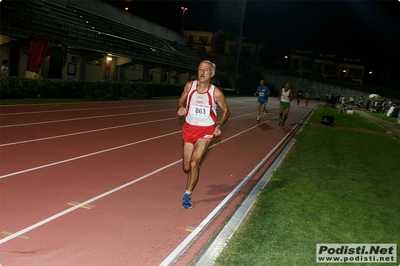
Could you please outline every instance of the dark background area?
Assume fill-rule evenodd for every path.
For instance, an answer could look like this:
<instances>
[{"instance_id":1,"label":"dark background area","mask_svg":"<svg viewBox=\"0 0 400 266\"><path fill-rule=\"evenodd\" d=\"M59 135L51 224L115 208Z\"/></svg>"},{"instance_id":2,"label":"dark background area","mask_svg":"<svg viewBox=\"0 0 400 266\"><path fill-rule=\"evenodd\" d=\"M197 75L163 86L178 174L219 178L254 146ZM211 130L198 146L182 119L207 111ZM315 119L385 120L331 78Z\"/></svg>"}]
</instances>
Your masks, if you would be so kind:
<instances>
[{"instance_id":1,"label":"dark background area","mask_svg":"<svg viewBox=\"0 0 400 266\"><path fill-rule=\"evenodd\" d=\"M367 60L366 71L374 71L371 80L378 84L389 76L393 84L400 82L400 2L395 0L384 1L264 1L248 0L246 4L243 27L243 35L261 38L265 41L267 52L266 57L267 63L272 63L290 52L292 48L301 47L317 47L323 49L364 56ZM244 1L211 1L199 0L177 1L142 1L126 0L124 1L104 1L121 8L128 7L130 12L141 17L170 29L180 32L182 25L183 7L189 8L184 15L183 29L201 29L214 32L223 29L228 32L238 34Z\"/></svg>"}]
</instances>

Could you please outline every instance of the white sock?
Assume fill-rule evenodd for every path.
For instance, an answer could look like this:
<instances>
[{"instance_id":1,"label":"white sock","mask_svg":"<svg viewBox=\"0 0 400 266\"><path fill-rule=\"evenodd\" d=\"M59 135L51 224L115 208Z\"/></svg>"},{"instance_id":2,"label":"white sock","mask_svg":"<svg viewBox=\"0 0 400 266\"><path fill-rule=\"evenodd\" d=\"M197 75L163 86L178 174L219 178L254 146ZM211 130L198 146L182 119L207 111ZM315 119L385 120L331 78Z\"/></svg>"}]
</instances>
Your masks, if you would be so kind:
<instances>
[{"instance_id":1,"label":"white sock","mask_svg":"<svg viewBox=\"0 0 400 266\"><path fill-rule=\"evenodd\" d=\"M192 191L186 190L185 194L191 195Z\"/></svg>"}]
</instances>

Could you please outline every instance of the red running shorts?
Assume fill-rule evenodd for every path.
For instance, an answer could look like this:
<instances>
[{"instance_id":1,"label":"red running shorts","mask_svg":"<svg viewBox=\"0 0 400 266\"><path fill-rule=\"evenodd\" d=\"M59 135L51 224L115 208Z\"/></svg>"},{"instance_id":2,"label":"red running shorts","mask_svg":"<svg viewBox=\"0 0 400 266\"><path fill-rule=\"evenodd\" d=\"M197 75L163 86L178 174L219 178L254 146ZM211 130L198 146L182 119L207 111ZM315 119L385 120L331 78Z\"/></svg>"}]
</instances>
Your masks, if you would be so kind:
<instances>
[{"instance_id":1,"label":"red running shorts","mask_svg":"<svg viewBox=\"0 0 400 266\"><path fill-rule=\"evenodd\" d=\"M185 123L182 130L182 137L184 141L190 143L194 145L198 139L208 139L212 140L214 137L214 129L215 129L214 125L208 126L194 126L187 123Z\"/></svg>"}]
</instances>

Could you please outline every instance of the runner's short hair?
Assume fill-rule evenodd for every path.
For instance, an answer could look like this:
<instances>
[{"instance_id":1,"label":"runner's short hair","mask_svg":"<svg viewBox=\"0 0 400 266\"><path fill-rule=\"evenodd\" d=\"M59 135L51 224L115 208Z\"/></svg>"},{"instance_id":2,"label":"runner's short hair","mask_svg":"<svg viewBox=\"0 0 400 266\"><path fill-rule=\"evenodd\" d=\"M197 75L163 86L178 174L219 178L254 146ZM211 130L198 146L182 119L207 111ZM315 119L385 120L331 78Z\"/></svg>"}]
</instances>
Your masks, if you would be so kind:
<instances>
[{"instance_id":1,"label":"runner's short hair","mask_svg":"<svg viewBox=\"0 0 400 266\"><path fill-rule=\"evenodd\" d=\"M212 62L208 60L204 60L203 62L206 62L211 64L212 66L212 72L215 73L216 69L216 64L215 64Z\"/></svg>"}]
</instances>

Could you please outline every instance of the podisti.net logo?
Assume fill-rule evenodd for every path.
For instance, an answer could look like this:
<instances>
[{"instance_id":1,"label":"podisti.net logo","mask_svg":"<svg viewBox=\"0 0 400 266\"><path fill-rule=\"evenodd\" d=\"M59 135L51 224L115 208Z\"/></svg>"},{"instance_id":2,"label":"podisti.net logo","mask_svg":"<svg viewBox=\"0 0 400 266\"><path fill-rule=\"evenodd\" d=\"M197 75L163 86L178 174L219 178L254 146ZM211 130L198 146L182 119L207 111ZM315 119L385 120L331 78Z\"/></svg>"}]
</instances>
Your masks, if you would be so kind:
<instances>
[{"instance_id":1,"label":"podisti.net logo","mask_svg":"<svg viewBox=\"0 0 400 266\"><path fill-rule=\"evenodd\" d=\"M397 263L397 244L316 244L316 262L319 263Z\"/></svg>"}]
</instances>

